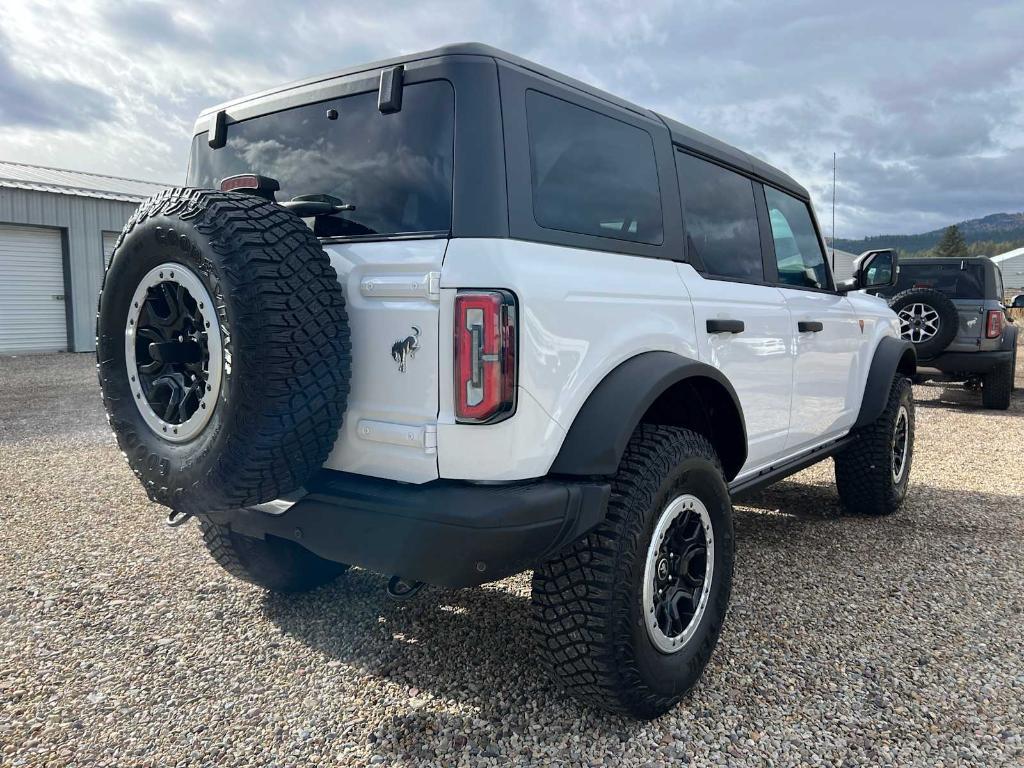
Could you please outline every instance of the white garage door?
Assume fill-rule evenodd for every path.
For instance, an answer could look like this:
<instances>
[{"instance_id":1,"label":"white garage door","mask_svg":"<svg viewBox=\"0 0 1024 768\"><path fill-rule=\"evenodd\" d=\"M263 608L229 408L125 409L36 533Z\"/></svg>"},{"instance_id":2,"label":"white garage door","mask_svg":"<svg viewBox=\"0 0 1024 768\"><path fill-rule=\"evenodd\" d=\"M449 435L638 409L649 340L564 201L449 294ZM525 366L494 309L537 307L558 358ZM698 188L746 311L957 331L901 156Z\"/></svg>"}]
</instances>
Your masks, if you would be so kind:
<instances>
[{"instance_id":1,"label":"white garage door","mask_svg":"<svg viewBox=\"0 0 1024 768\"><path fill-rule=\"evenodd\" d=\"M64 276L60 230L0 225L0 354L45 351L62 351L67 349L67 333Z\"/></svg>"},{"instance_id":2,"label":"white garage door","mask_svg":"<svg viewBox=\"0 0 1024 768\"><path fill-rule=\"evenodd\" d=\"M104 268L108 268L119 233L109 232L103 232L103 244Z\"/></svg>"}]
</instances>

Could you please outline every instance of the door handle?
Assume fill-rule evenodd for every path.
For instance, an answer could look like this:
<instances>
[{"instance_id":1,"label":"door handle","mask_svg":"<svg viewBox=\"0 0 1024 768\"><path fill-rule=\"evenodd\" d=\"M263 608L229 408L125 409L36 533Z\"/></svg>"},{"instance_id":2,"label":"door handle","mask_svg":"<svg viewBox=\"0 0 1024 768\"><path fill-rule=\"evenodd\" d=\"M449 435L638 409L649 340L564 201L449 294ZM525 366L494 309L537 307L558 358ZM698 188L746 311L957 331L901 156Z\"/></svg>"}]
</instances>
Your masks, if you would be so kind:
<instances>
[{"instance_id":1,"label":"door handle","mask_svg":"<svg viewBox=\"0 0 1024 768\"><path fill-rule=\"evenodd\" d=\"M815 333L823 331L823 323L818 321L798 321L798 331L802 333L807 332L811 332Z\"/></svg>"},{"instance_id":2,"label":"door handle","mask_svg":"<svg viewBox=\"0 0 1024 768\"><path fill-rule=\"evenodd\" d=\"M708 319L706 322L706 329L708 333L718 334L719 333L728 333L737 334L744 331L745 326L743 321L727 319Z\"/></svg>"}]
</instances>

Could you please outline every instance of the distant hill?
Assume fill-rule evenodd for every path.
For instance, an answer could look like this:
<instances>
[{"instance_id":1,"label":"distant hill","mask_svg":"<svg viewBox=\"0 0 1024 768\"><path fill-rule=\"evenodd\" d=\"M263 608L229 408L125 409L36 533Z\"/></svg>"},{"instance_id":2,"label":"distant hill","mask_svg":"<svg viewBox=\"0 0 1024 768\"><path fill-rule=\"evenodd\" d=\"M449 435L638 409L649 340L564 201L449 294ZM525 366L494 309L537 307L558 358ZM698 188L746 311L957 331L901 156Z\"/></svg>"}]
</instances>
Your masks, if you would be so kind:
<instances>
[{"instance_id":1,"label":"distant hill","mask_svg":"<svg viewBox=\"0 0 1024 768\"><path fill-rule=\"evenodd\" d=\"M980 218L956 223L967 244L991 243L995 247L1017 242L1024 243L1024 212L1018 213L996 213ZM940 228L926 233L911 235L884 235L870 236L858 240L836 239L834 247L857 254L874 248L892 247L903 253L916 253L930 250L938 244L944 229ZM987 254L994 256L997 250Z\"/></svg>"}]
</instances>

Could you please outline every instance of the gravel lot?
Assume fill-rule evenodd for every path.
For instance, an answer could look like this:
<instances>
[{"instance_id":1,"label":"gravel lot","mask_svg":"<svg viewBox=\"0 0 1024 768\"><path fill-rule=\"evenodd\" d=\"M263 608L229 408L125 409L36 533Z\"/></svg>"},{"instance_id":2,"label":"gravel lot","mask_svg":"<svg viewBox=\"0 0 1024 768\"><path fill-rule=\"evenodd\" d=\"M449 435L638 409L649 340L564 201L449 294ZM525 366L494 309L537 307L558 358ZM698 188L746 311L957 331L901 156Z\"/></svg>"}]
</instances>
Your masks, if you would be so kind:
<instances>
[{"instance_id":1,"label":"gravel lot","mask_svg":"<svg viewBox=\"0 0 1024 768\"><path fill-rule=\"evenodd\" d=\"M476 591L425 590L415 602L399 606L385 598L383 577L357 570L313 594L284 600L230 579L207 557L194 524L169 531L119 456L98 402L93 360L84 354L0 359L0 765L574 765L667 764L795 765L1024 764L1024 461L1024 395L1005 413L981 411L976 394L919 386L918 435L910 498L901 515L883 520L839 516L830 462L802 473L737 509L738 562L732 607L719 648L702 683L691 699L657 722L638 724L584 708L552 688L532 661L528 631L528 578L522 575Z\"/></svg>"}]
</instances>

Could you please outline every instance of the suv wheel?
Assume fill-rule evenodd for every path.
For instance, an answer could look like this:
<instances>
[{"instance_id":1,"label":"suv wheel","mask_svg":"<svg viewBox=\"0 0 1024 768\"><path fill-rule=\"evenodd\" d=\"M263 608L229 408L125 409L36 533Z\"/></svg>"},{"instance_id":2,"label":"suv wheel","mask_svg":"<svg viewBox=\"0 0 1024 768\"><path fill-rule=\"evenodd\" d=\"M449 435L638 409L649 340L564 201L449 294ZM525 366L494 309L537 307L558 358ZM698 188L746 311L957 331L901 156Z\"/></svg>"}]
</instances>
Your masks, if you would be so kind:
<instances>
[{"instance_id":1,"label":"suv wheel","mask_svg":"<svg viewBox=\"0 0 1024 768\"><path fill-rule=\"evenodd\" d=\"M600 707L646 720L669 710L696 685L711 656L722 628L731 589L734 549L731 501L719 460L707 439L686 429L642 424L631 438L615 478L606 520L587 536L535 571L533 585L534 630L542 662L554 679L571 692Z\"/></svg>"},{"instance_id":2,"label":"suv wheel","mask_svg":"<svg viewBox=\"0 0 1024 768\"><path fill-rule=\"evenodd\" d=\"M162 192L140 205L119 239L105 276L97 318L97 359L104 404L122 452L153 500L182 512L198 513L256 505L293 491L323 464L337 437L348 395L351 345L343 290L320 242L298 216L273 203L249 194L178 188Z\"/></svg>"},{"instance_id":3,"label":"suv wheel","mask_svg":"<svg viewBox=\"0 0 1024 768\"><path fill-rule=\"evenodd\" d=\"M1014 361L997 366L982 377L982 406L989 409L1006 410L1010 407L1014 382L1015 370Z\"/></svg>"},{"instance_id":4,"label":"suv wheel","mask_svg":"<svg viewBox=\"0 0 1024 768\"><path fill-rule=\"evenodd\" d=\"M851 445L834 457L838 493L843 504L849 512L871 515L888 515L898 510L905 498L913 459L915 416L912 388L909 380L901 375L894 379L884 411L874 422L860 429Z\"/></svg>"},{"instance_id":5,"label":"suv wheel","mask_svg":"<svg viewBox=\"0 0 1024 768\"><path fill-rule=\"evenodd\" d=\"M200 526L204 542L213 559L226 571L233 576L271 591L288 593L308 591L330 582L346 570L349 566L323 559L294 542L271 536L261 539L244 536L224 526L200 518Z\"/></svg>"},{"instance_id":6,"label":"suv wheel","mask_svg":"<svg viewBox=\"0 0 1024 768\"><path fill-rule=\"evenodd\" d=\"M897 294L889 303L890 308L897 314L900 324L900 336L914 345L918 358L925 359L934 357L943 351L952 341L956 335L959 323L959 317L956 307L950 299L939 291L927 288L912 288Z\"/></svg>"}]
</instances>

